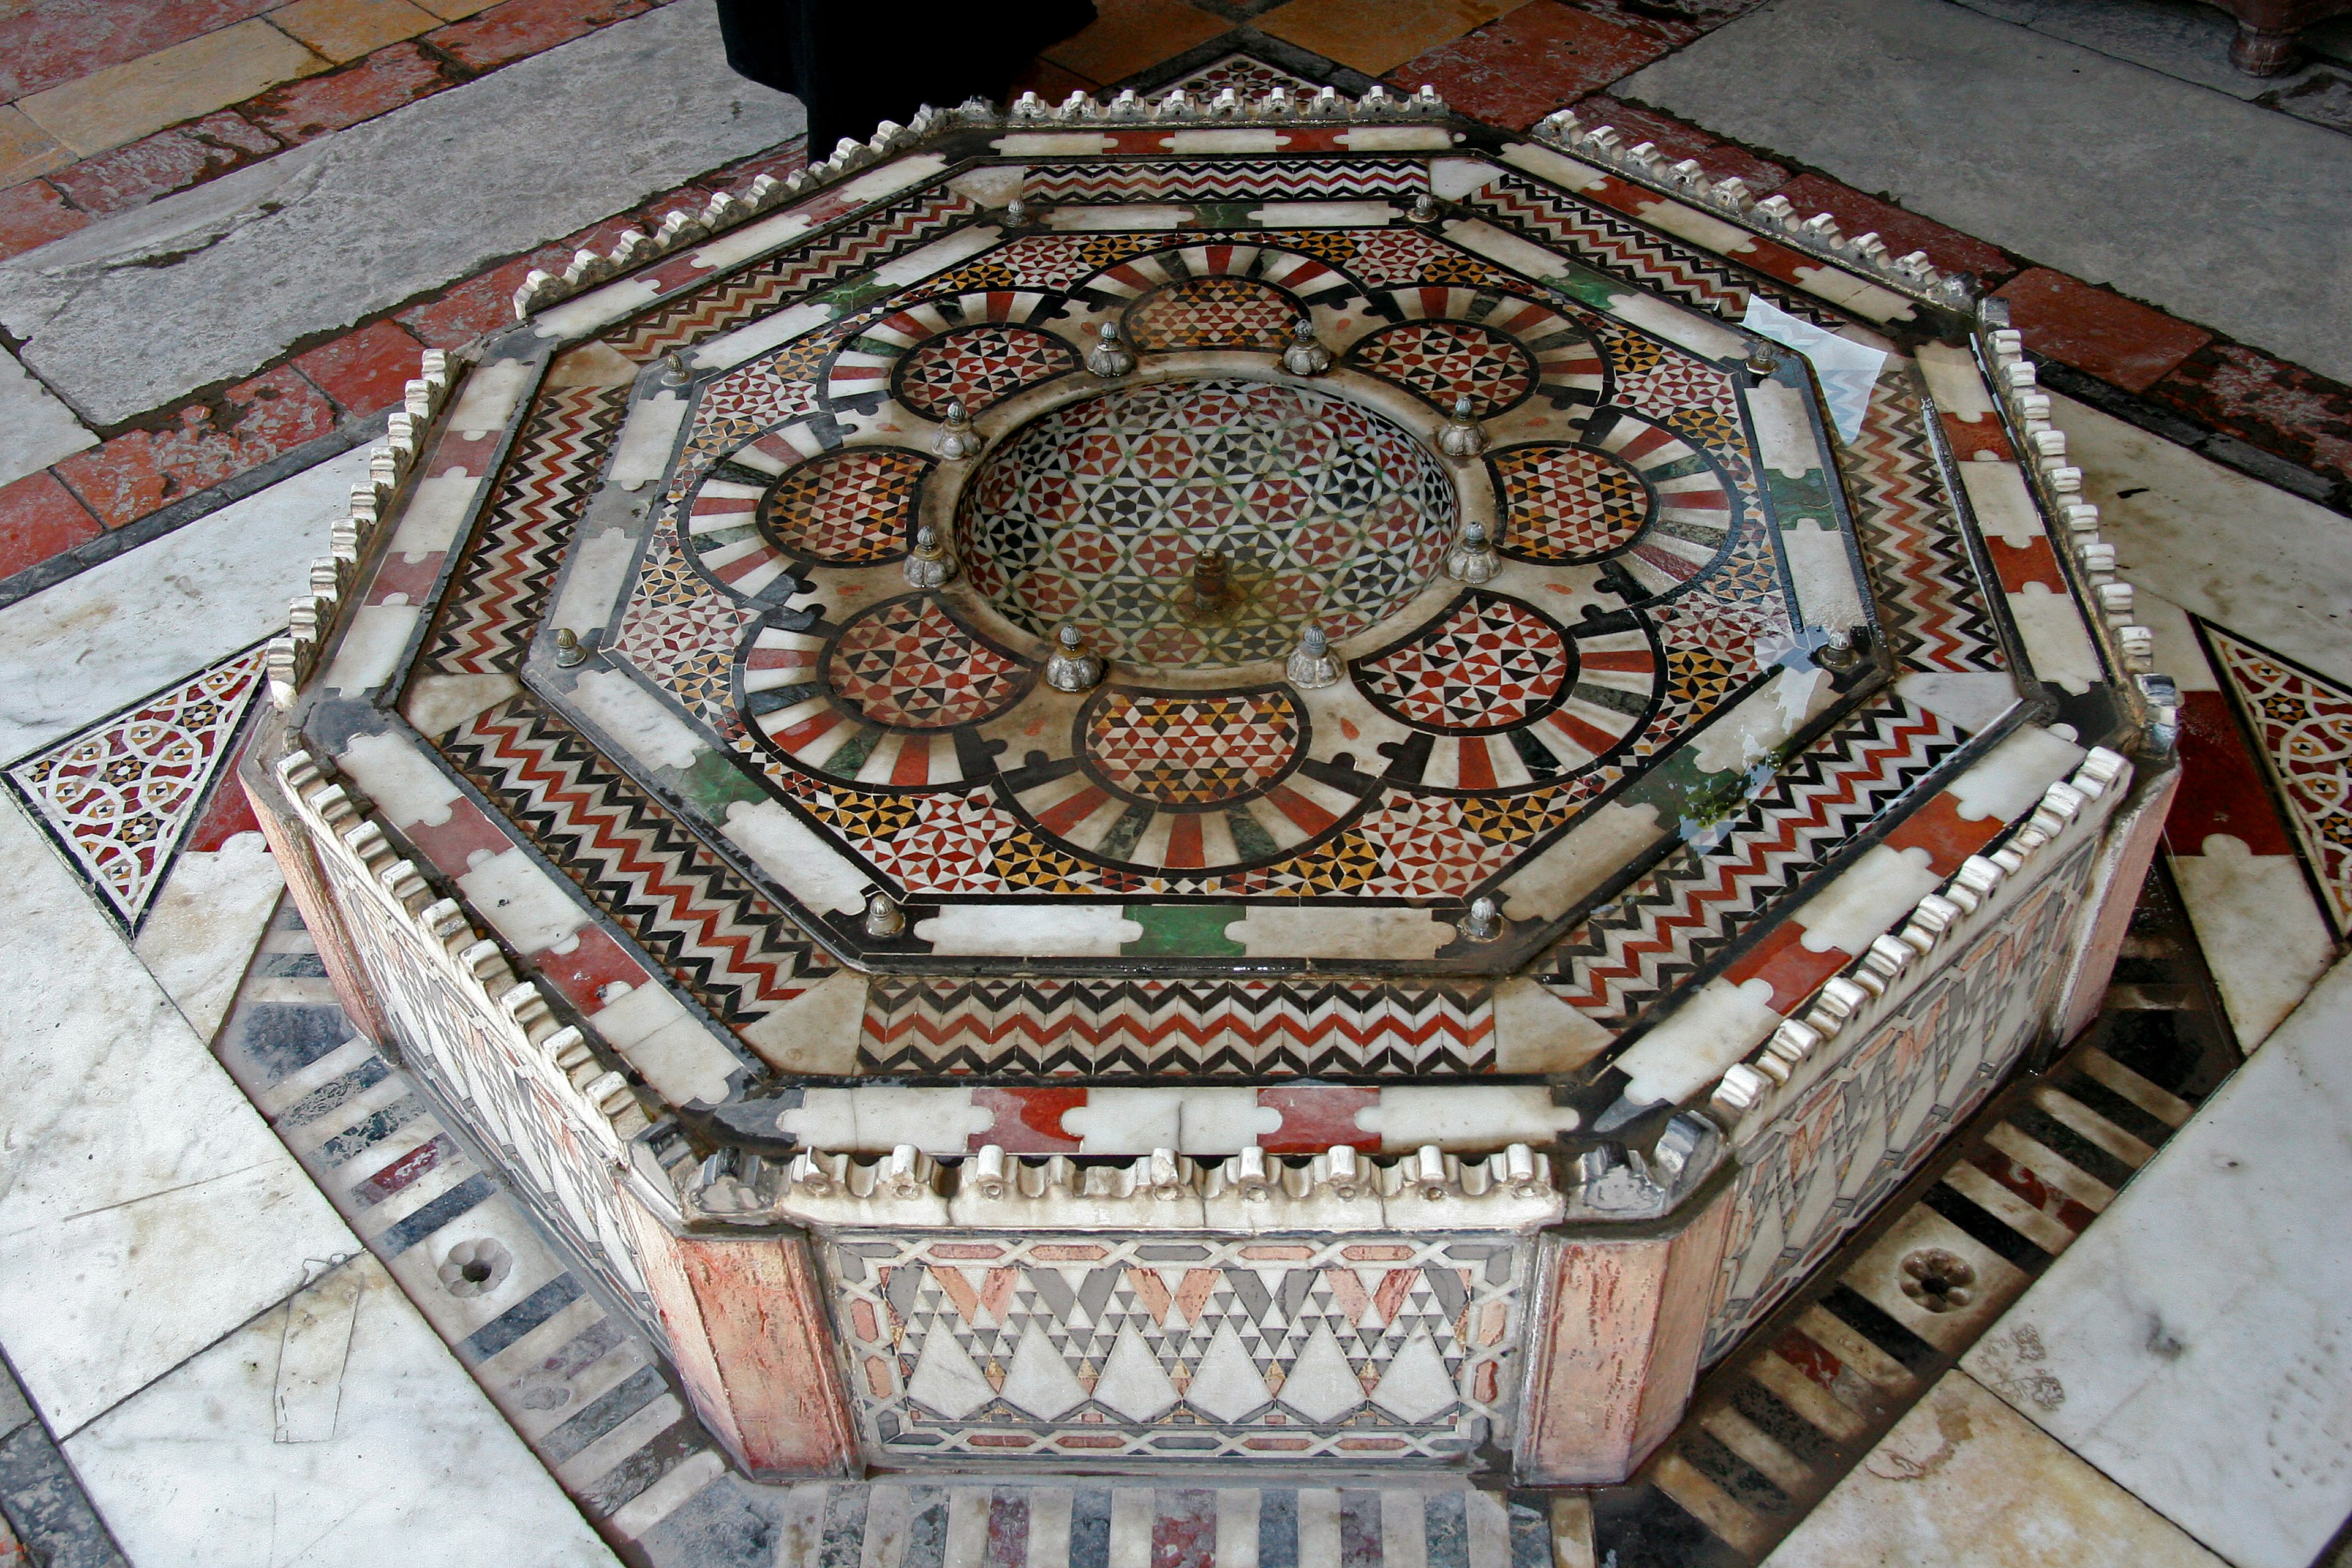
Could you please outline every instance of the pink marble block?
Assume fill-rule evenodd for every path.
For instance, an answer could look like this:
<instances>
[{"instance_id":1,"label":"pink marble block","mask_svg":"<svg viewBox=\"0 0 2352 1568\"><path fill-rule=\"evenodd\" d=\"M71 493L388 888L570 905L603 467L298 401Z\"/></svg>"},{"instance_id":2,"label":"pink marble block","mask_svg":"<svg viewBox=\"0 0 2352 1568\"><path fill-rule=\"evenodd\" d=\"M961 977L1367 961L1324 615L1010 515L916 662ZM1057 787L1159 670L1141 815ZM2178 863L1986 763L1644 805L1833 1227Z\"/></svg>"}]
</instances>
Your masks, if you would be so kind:
<instances>
[{"instance_id":1,"label":"pink marble block","mask_svg":"<svg viewBox=\"0 0 2352 1568\"><path fill-rule=\"evenodd\" d=\"M359 965L342 918L312 857L308 831L292 815L273 777L249 747L240 763L237 780L250 804L258 827L286 881L287 889L312 935L338 1001L352 1026L380 1047L394 1043L386 1020Z\"/></svg>"},{"instance_id":2,"label":"pink marble block","mask_svg":"<svg viewBox=\"0 0 2352 1568\"><path fill-rule=\"evenodd\" d=\"M1713 1278L1722 1265L1730 1218L1734 1167L1728 1163L1679 1211L1654 1226L1569 1226L1548 1232L1543 1300L1530 1326L1527 1378L1514 1468L1521 1485L1611 1485L1625 1480L1679 1422L1696 1384Z\"/></svg>"},{"instance_id":3,"label":"pink marble block","mask_svg":"<svg viewBox=\"0 0 2352 1568\"><path fill-rule=\"evenodd\" d=\"M2140 892L2148 874L2183 773L2176 762L2159 773L2142 771L2131 796L2117 812L2102 847L2075 960L2061 1005L2061 1022L2054 1044L2061 1047L2074 1038L2097 1018Z\"/></svg>"},{"instance_id":4,"label":"pink marble block","mask_svg":"<svg viewBox=\"0 0 2352 1568\"><path fill-rule=\"evenodd\" d=\"M660 1313L681 1378L703 1422L745 1473L762 1479L807 1479L862 1474L854 1429L818 1294L818 1280L807 1244L798 1234L736 1236L677 1233L624 1187L623 1199L647 1286Z\"/></svg>"}]
</instances>

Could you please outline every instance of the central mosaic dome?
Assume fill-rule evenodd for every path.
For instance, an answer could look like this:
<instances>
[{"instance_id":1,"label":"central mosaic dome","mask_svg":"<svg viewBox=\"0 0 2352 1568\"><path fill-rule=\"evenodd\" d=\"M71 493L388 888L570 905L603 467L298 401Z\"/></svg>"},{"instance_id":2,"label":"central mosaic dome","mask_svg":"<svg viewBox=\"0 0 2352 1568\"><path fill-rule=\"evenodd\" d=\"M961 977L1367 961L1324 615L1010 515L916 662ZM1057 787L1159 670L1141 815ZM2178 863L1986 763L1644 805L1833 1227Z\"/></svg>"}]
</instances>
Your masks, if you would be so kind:
<instances>
[{"instance_id":1,"label":"central mosaic dome","mask_svg":"<svg viewBox=\"0 0 2352 1568\"><path fill-rule=\"evenodd\" d=\"M1231 379L1159 383L1120 389L1045 414L1003 442L963 496L961 533L973 584L1013 622L1043 637L1063 620L1076 621L1115 660L1168 669L1224 668L1284 657L1310 621L1339 640L1366 630L1412 598L1435 572L1455 513L1453 489L1439 462L1404 431L1365 407L1315 389ZM1200 556L1214 550L1228 561L1233 593L1214 616L1190 615L1182 598Z\"/></svg>"}]
</instances>

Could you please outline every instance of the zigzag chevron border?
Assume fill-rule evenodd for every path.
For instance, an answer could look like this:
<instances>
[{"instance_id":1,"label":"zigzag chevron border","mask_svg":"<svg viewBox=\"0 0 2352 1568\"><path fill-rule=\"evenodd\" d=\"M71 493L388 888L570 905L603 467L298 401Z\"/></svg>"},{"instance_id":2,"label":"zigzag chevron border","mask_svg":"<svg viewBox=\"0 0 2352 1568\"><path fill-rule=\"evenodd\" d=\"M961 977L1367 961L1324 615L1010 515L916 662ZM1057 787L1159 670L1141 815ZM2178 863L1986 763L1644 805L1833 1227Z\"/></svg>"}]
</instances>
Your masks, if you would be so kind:
<instances>
[{"instance_id":1,"label":"zigzag chevron border","mask_svg":"<svg viewBox=\"0 0 2352 1568\"><path fill-rule=\"evenodd\" d=\"M1963 743L1963 738L1941 718L1891 697L1887 701L1790 761L1774 786L1747 807L1739 826L1711 848L1680 850L1588 920L1556 947L1543 982L1558 995L1607 1028L1621 1029L1790 894L1796 877L1926 778Z\"/></svg>"},{"instance_id":2,"label":"zigzag chevron border","mask_svg":"<svg viewBox=\"0 0 2352 1568\"><path fill-rule=\"evenodd\" d=\"M931 192L812 246L801 247L746 270L723 285L703 285L684 299L651 311L606 332L601 340L635 363L647 363L671 349L691 346L752 317L770 312L790 296L839 281L932 237L978 209L970 199L951 191Z\"/></svg>"},{"instance_id":3,"label":"zigzag chevron border","mask_svg":"<svg viewBox=\"0 0 2352 1568\"><path fill-rule=\"evenodd\" d=\"M1234 165L1174 162L1123 164L1107 169L1100 165L1033 165L1023 186L1027 199L1052 202L1175 200L1343 199L1368 196L1416 195L1429 189L1426 170L1397 163Z\"/></svg>"},{"instance_id":4,"label":"zigzag chevron border","mask_svg":"<svg viewBox=\"0 0 2352 1568\"><path fill-rule=\"evenodd\" d=\"M1495 1068L1491 986L1430 987L1310 982L876 981L870 989L859 1063L862 1071L1189 1074L1216 1076L1405 1073L1475 1074Z\"/></svg>"},{"instance_id":5,"label":"zigzag chevron border","mask_svg":"<svg viewBox=\"0 0 2352 1568\"><path fill-rule=\"evenodd\" d=\"M520 673L530 635L554 580L559 552L593 484L607 441L620 424L627 390L618 386L551 388L538 400L478 535L467 552L425 656L425 668L457 674Z\"/></svg>"},{"instance_id":6,"label":"zigzag chevron border","mask_svg":"<svg viewBox=\"0 0 2352 1568\"><path fill-rule=\"evenodd\" d=\"M1925 427L1924 409L1918 395L1898 377L1888 377L1870 401L1858 441L1842 451L1842 463L1869 564L1880 587L1882 607L1895 653L1910 668L1949 671L2002 671L2008 668L1985 605L1982 587L1968 560Z\"/></svg>"},{"instance_id":7,"label":"zigzag chevron border","mask_svg":"<svg viewBox=\"0 0 2352 1568\"><path fill-rule=\"evenodd\" d=\"M523 695L468 721L444 745L446 756L608 916L635 933L656 961L715 1016L731 1026L750 1026L839 966L828 952L705 848L674 816L604 761L568 726Z\"/></svg>"}]
</instances>

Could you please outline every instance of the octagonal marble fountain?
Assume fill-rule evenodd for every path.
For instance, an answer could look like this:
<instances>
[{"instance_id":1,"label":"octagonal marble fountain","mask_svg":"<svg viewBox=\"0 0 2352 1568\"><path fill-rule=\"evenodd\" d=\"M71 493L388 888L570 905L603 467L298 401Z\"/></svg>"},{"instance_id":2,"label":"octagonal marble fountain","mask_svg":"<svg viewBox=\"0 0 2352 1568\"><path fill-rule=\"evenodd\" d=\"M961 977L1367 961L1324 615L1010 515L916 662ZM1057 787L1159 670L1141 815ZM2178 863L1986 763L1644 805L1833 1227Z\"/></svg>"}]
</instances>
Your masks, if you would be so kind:
<instances>
[{"instance_id":1,"label":"octagonal marble fountain","mask_svg":"<svg viewBox=\"0 0 2352 1568\"><path fill-rule=\"evenodd\" d=\"M667 1344L704 1419L753 1474L810 1477L900 1468L1423 1464L1562 1484L1622 1479L1673 1425L1703 1363L1725 1352L2014 1068L2095 1006L2172 781L2169 698L2012 331L1920 259L1806 226L1561 121L1519 138L1455 121L1432 99L1259 99L941 113L523 289L516 324L462 363L430 356L271 667L278 710L248 755L247 782L355 1020L398 1048L621 1302Z\"/></svg>"}]
</instances>

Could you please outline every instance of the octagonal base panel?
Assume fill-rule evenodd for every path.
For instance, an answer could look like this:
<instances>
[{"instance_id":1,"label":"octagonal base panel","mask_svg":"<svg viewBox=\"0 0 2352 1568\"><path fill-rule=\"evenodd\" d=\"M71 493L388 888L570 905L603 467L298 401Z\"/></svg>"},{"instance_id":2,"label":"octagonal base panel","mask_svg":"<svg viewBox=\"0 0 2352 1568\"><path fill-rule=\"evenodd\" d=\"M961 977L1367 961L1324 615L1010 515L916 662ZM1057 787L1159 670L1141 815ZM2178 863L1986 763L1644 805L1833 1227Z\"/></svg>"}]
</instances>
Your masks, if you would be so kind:
<instances>
[{"instance_id":1,"label":"octagonal base panel","mask_svg":"<svg viewBox=\"0 0 2352 1568\"><path fill-rule=\"evenodd\" d=\"M278 710L247 752L247 781L341 990L674 1359L705 1420L753 1474L807 1478L885 1469L1451 1467L1559 1485L1621 1479L1675 1423L1699 1369L1754 1326L2099 985L2160 814L2168 692L2014 331L1948 279L1600 139L1474 127L1433 100L1265 100L954 111L533 281L468 365L431 354L267 666Z\"/></svg>"}]
</instances>

